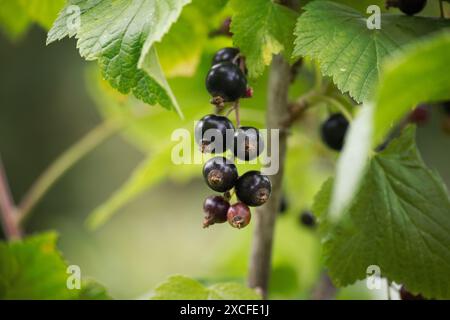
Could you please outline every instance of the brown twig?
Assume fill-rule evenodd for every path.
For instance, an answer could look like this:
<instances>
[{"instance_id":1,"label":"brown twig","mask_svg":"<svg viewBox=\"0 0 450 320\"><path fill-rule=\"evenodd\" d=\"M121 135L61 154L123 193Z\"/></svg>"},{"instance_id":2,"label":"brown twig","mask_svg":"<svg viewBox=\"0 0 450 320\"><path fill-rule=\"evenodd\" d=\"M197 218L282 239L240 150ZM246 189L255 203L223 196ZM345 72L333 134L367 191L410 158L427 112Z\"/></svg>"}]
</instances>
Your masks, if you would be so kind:
<instances>
[{"instance_id":1,"label":"brown twig","mask_svg":"<svg viewBox=\"0 0 450 320\"><path fill-rule=\"evenodd\" d=\"M269 80L268 100L266 120L267 130L280 129L279 142L279 171L274 175L270 176L272 187L272 192L271 196L265 205L257 208L255 214L255 225L253 242L249 268L248 281L249 286L258 290L262 294L263 298L267 298L267 294L271 265L272 247L275 222L282 190L282 182L283 178L287 139L287 133L283 122L289 116L288 99L288 93L291 71L289 65L281 55L276 55L272 62ZM271 151L271 139L267 140L267 149Z\"/></svg>"},{"instance_id":2,"label":"brown twig","mask_svg":"<svg viewBox=\"0 0 450 320\"><path fill-rule=\"evenodd\" d=\"M5 171L3 164L0 157L0 203L1 219L4 232L5 235L8 240L16 239L20 239L22 236L22 231L19 226L16 214L16 209L10 190Z\"/></svg>"},{"instance_id":3,"label":"brown twig","mask_svg":"<svg viewBox=\"0 0 450 320\"><path fill-rule=\"evenodd\" d=\"M311 299L314 300L330 300L334 299L337 291L336 287L333 284L330 278L326 272L323 272L320 277L319 281L316 284L312 291L311 295Z\"/></svg>"}]
</instances>

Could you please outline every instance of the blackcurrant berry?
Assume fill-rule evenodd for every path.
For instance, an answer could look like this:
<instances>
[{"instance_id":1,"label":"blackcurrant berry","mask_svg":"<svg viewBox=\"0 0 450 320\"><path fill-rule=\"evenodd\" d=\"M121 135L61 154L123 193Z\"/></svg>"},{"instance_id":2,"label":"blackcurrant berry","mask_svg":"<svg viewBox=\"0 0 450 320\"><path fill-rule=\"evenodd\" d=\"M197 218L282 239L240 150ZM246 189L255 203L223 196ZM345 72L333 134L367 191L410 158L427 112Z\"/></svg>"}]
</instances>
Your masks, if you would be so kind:
<instances>
[{"instance_id":1,"label":"blackcurrant berry","mask_svg":"<svg viewBox=\"0 0 450 320\"><path fill-rule=\"evenodd\" d=\"M203 117L197 124L195 128L195 140L200 146L202 152L215 153L222 153L231 147L233 139L234 129L235 129L233 124L227 117L210 114Z\"/></svg>"},{"instance_id":2,"label":"blackcurrant berry","mask_svg":"<svg viewBox=\"0 0 450 320\"><path fill-rule=\"evenodd\" d=\"M349 124L346 118L340 113L336 113L331 115L321 126L321 135L323 140L327 146L334 150L339 151L343 149L344 140Z\"/></svg>"},{"instance_id":3,"label":"blackcurrant berry","mask_svg":"<svg viewBox=\"0 0 450 320\"><path fill-rule=\"evenodd\" d=\"M238 178L238 172L236 166L230 161L224 157L215 157L208 160L205 164L203 168L203 175L206 182L211 189L218 192L224 192L228 191L234 187L236 182Z\"/></svg>"},{"instance_id":4,"label":"blackcurrant berry","mask_svg":"<svg viewBox=\"0 0 450 320\"><path fill-rule=\"evenodd\" d=\"M288 205L288 201L285 195L283 194L281 197L279 205L279 210L278 210L280 214L281 214L285 213L288 209L289 203Z\"/></svg>"},{"instance_id":5,"label":"blackcurrant berry","mask_svg":"<svg viewBox=\"0 0 450 320\"><path fill-rule=\"evenodd\" d=\"M421 125L425 124L427 121L429 117L429 109L427 105L423 104L422 104L418 106L410 113L409 117L409 121L416 124Z\"/></svg>"},{"instance_id":6,"label":"blackcurrant berry","mask_svg":"<svg viewBox=\"0 0 450 320\"><path fill-rule=\"evenodd\" d=\"M235 48L227 47L220 50L215 54L213 58L212 65L215 65L219 63L226 62L230 62L234 63L238 62L236 58L239 54L240 53L239 49Z\"/></svg>"},{"instance_id":7,"label":"blackcurrant berry","mask_svg":"<svg viewBox=\"0 0 450 320\"><path fill-rule=\"evenodd\" d=\"M450 101L447 101L442 103L442 107L445 113L450 116Z\"/></svg>"},{"instance_id":8,"label":"blackcurrant berry","mask_svg":"<svg viewBox=\"0 0 450 320\"><path fill-rule=\"evenodd\" d=\"M258 157L264 149L264 141L262 137L259 132L259 130L253 127L241 127L236 130L234 137L234 156L242 160L249 161L254 159Z\"/></svg>"},{"instance_id":9,"label":"blackcurrant berry","mask_svg":"<svg viewBox=\"0 0 450 320\"><path fill-rule=\"evenodd\" d=\"M247 205L255 207L263 205L269 198L271 193L271 184L270 180L267 176L263 175L258 171L249 171L243 175L237 180L235 188L238 199Z\"/></svg>"},{"instance_id":10,"label":"blackcurrant berry","mask_svg":"<svg viewBox=\"0 0 450 320\"><path fill-rule=\"evenodd\" d=\"M234 227L239 229L243 228L249 224L251 219L251 213L249 207L245 204L241 202L237 202L239 203L234 204L229 207L227 215L227 219L230 225Z\"/></svg>"},{"instance_id":11,"label":"blackcurrant berry","mask_svg":"<svg viewBox=\"0 0 450 320\"><path fill-rule=\"evenodd\" d=\"M208 73L206 80L206 87L209 93L214 97L221 97L226 102L234 101L245 96L247 87L247 81L245 76L238 66L230 62L223 62L213 66Z\"/></svg>"},{"instance_id":12,"label":"blackcurrant berry","mask_svg":"<svg viewBox=\"0 0 450 320\"><path fill-rule=\"evenodd\" d=\"M231 204L221 196L210 196L205 199L203 206L205 217L203 223L203 227L205 228L216 223L224 223L227 219L227 214Z\"/></svg>"},{"instance_id":13,"label":"blackcurrant berry","mask_svg":"<svg viewBox=\"0 0 450 320\"><path fill-rule=\"evenodd\" d=\"M316 219L314 215L309 211L304 210L300 215L300 223L305 226L308 227L315 227L316 223Z\"/></svg>"},{"instance_id":14,"label":"blackcurrant berry","mask_svg":"<svg viewBox=\"0 0 450 320\"><path fill-rule=\"evenodd\" d=\"M401 300L426 300L421 294L415 295L406 290L406 289L403 285L399 291Z\"/></svg>"},{"instance_id":15,"label":"blackcurrant berry","mask_svg":"<svg viewBox=\"0 0 450 320\"><path fill-rule=\"evenodd\" d=\"M414 15L422 11L426 5L427 1L425 0L387 0L386 5L387 8L391 7L395 7L399 8L402 12L408 15Z\"/></svg>"}]
</instances>

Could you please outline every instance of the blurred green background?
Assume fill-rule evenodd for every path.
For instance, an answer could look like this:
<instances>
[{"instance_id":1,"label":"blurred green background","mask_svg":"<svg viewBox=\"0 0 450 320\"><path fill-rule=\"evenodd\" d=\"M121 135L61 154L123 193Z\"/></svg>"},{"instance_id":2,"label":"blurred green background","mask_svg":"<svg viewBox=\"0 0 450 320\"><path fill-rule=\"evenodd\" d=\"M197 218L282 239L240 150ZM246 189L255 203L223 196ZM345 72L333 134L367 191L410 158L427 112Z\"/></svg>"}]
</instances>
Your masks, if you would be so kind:
<instances>
[{"instance_id":1,"label":"blurred green background","mask_svg":"<svg viewBox=\"0 0 450 320\"><path fill-rule=\"evenodd\" d=\"M210 194L201 177L201 167L172 169L152 188L122 208L103 225L93 231L86 228L85 222L88 216L130 177L131 172L145 157L146 144L152 152L169 140L171 130L180 126L181 122L176 114L159 108L149 110L150 120L143 122L140 129L153 133L140 135L137 143L130 143L130 136L115 135L86 156L61 178L34 211L26 226L27 234L54 228L61 234L59 247L70 264L80 265L83 276L93 277L106 286L114 298L143 298L150 290L169 275L179 273L194 277L207 283L228 280L245 282L253 226L238 231L225 225L216 225L206 230L201 228L203 199ZM20 200L37 177L55 158L103 120L102 114L108 114L115 98L102 98L101 85L96 88L96 63L86 63L79 56L73 39L45 47L46 32L34 27L23 39L12 42L0 34L0 151L16 201ZM332 175L336 155L323 147L318 139L317 126L326 114L325 110L315 110L294 129L290 137L285 194L290 204L288 212L280 215L277 225L270 290L272 298L308 298L322 271L320 256L320 242L314 230L307 229L299 223L299 213L311 206L314 195L324 180ZM199 115L211 112L203 82L212 53L228 42L220 40L208 46L194 78L173 78L170 82L189 121ZM437 170L446 182L450 186L450 138L441 131L442 113L437 108L432 110L432 120L419 129L418 141L424 158L429 166ZM263 127L266 76L254 84L256 94L254 99L245 102L243 108L243 120ZM340 291L338 298L384 298L385 290L369 291L360 283ZM293 90L293 97L310 83L311 71L306 68ZM156 166L150 170L158 171L162 168ZM136 101L126 101L134 106Z\"/></svg>"}]
</instances>

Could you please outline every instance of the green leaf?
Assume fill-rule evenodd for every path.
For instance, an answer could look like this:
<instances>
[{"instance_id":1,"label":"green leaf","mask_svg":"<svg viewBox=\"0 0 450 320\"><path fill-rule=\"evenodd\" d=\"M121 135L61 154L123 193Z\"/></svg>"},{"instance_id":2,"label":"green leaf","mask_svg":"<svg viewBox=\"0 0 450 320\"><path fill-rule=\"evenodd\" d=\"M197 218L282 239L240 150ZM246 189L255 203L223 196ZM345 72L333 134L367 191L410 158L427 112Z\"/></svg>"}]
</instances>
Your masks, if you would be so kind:
<instances>
[{"instance_id":1,"label":"green leaf","mask_svg":"<svg viewBox=\"0 0 450 320\"><path fill-rule=\"evenodd\" d=\"M215 284L209 287L206 287L196 280L180 275L175 275L170 277L156 288L151 299L156 300L255 300L262 299L254 291L238 283L225 283Z\"/></svg>"},{"instance_id":2,"label":"green leaf","mask_svg":"<svg viewBox=\"0 0 450 320\"><path fill-rule=\"evenodd\" d=\"M208 287L209 293L208 299L213 300L260 300L261 298L255 291L241 284L229 282L230 283L220 283L212 285Z\"/></svg>"},{"instance_id":3,"label":"green leaf","mask_svg":"<svg viewBox=\"0 0 450 320\"><path fill-rule=\"evenodd\" d=\"M351 202L359 186L361 178L367 166L368 158L373 146L370 143L372 132L371 120L373 116L373 107L369 105L363 107L351 124L347 134L343 150L337 162L336 176L334 184L330 209L330 218L333 222L338 221L347 205Z\"/></svg>"},{"instance_id":4,"label":"green leaf","mask_svg":"<svg viewBox=\"0 0 450 320\"><path fill-rule=\"evenodd\" d=\"M386 63L381 79L376 100L376 107L374 115L374 140L377 144L383 139L392 125L399 120L417 105L420 103L427 103L450 100L450 83L449 79L450 69L450 32L447 30L426 41L414 43L405 51Z\"/></svg>"},{"instance_id":5,"label":"green leaf","mask_svg":"<svg viewBox=\"0 0 450 320\"><path fill-rule=\"evenodd\" d=\"M168 109L177 105L163 77L153 45L156 41L160 41L162 37L169 29L171 25L178 17L183 6L191 0L169 0L164 2L153 0L126 0L108 1L72 0L68 6L63 10L48 35L47 44L68 36L74 36L78 39L77 43L81 56L88 60L98 60L103 76L111 85L122 93L127 94L131 92L138 98L148 104L153 105L157 104ZM76 22L76 11L73 6L81 11L79 26Z\"/></svg>"},{"instance_id":6,"label":"green leaf","mask_svg":"<svg viewBox=\"0 0 450 320\"><path fill-rule=\"evenodd\" d=\"M259 76L263 73L265 66L270 64L273 55L283 52L289 59L292 53L293 33L296 19L298 15L296 12L286 7L267 0L249 0L245 1L235 0L231 0L231 6L234 12L232 18L231 30L233 34L233 41L236 46L240 48L241 52L245 55L250 78L255 78Z\"/></svg>"},{"instance_id":7,"label":"green leaf","mask_svg":"<svg viewBox=\"0 0 450 320\"><path fill-rule=\"evenodd\" d=\"M221 11L226 2L223 0L192 0L183 10L178 20L172 26L169 31L164 37L164 41L155 45L157 49L162 67L168 78L177 76L190 77L194 75L199 63L208 38L208 33L210 25L214 19Z\"/></svg>"},{"instance_id":8,"label":"green leaf","mask_svg":"<svg viewBox=\"0 0 450 320\"><path fill-rule=\"evenodd\" d=\"M450 64L450 59L447 53L450 52L450 36L449 32L444 32L424 41L419 41L406 47L405 51L396 55L384 64L381 80L377 90L376 104L365 105L354 121L347 136L347 142L339 160L338 165L332 203L332 212L338 217L342 214L343 210L351 201L358 187L360 180L364 173L365 165L371 151L372 145L369 141L374 141L376 145L380 143L394 124L409 112L411 108L422 102L430 102L450 99L450 84L448 80L447 72L443 72Z\"/></svg>"},{"instance_id":9,"label":"green leaf","mask_svg":"<svg viewBox=\"0 0 450 320\"><path fill-rule=\"evenodd\" d=\"M319 62L323 74L332 77L334 82L343 93L347 92L358 102L364 102L373 97L374 89L378 81L381 69L381 64L384 59L411 41L437 30L450 26L449 20L430 18L402 16L387 14L381 15L381 30L368 30L366 23L368 17L349 7L329 1L315 1L304 7L306 11L299 17L295 30L295 43L294 56L307 56L315 59Z\"/></svg>"},{"instance_id":10,"label":"green leaf","mask_svg":"<svg viewBox=\"0 0 450 320\"><path fill-rule=\"evenodd\" d=\"M78 295L77 299L80 300L109 300L113 299L111 297L104 286L95 281L91 279L87 279L82 282L81 290Z\"/></svg>"},{"instance_id":11,"label":"green leaf","mask_svg":"<svg viewBox=\"0 0 450 320\"><path fill-rule=\"evenodd\" d=\"M450 224L450 199L444 184L436 174L426 167L418 153L415 143L415 130L409 126L400 138L392 142L386 150L372 159L356 196L339 224L333 228L325 239L324 252L331 277L338 286L344 286L366 277L366 268L371 265L379 265L382 275L398 283L403 283L412 293L420 293L429 298L450 298Z\"/></svg>"},{"instance_id":12,"label":"green leaf","mask_svg":"<svg viewBox=\"0 0 450 320\"><path fill-rule=\"evenodd\" d=\"M66 272L66 264L56 248L57 234L50 232L26 238L25 240L8 243L0 243L0 299L72 299L77 297L77 290L69 290L66 285L68 275Z\"/></svg>"},{"instance_id":13,"label":"green leaf","mask_svg":"<svg viewBox=\"0 0 450 320\"><path fill-rule=\"evenodd\" d=\"M58 235L54 232L46 232L25 238L24 240L6 243L0 241L0 299L55 300L53 299L105 300L111 298L103 286L91 279L83 279L80 290L75 289L71 290L67 288L67 281L70 274L67 271L67 264L56 247Z\"/></svg>"}]
</instances>

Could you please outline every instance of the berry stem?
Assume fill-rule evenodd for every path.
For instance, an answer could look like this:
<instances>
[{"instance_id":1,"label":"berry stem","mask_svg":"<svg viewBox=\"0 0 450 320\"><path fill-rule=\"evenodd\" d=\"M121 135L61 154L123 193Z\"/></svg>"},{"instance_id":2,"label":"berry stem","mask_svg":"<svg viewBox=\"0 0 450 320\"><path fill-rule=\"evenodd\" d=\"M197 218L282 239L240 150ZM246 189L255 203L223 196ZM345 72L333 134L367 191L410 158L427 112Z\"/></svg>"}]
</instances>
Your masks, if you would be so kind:
<instances>
[{"instance_id":1,"label":"berry stem","mask_svg":"<svg viewBox=\"0 0 450 320\"><path fill-rule=\"evenodd\" d=\"M318 99L333 105L334 106L339 110L348 121L348 122L352 122L353 118L350 112L345 107L341 102L334 98L329 96L321 95L322 96L318 96Z\"/></svg>"},{"instance_id":2,"label":"berry stem","mask_svg":"<svg viewBox=\"0 0 450 320\"><path fill-rule=\"evenodd\" d=\"M236 122L236 127L239 128L240 126L240 114L239 110L240 106L239 100L236 100L233 105L233 108L235 112Z\"/></svg>"},{"instance_id":3,"label":"berry stem","mask_svg":"<svg viewBox=\"0 0 450 320\"><path fill-rule=\"evenodd\" d=\"M22 231L18 223L17 215L17 211L10 190L4 167L0 157L0 204L1 220L5 236L8 240L19 239L22 237Z\"/></svg>"},{"instance_id":4,"label":"berry stem","mask_svg":"<svg viewBox=\"0 0 450 320\"><path fill-rule=\"evenodd\" d=\"M262 293L263 298L267 298L267 292L271 267L272 246L275 223L282 191L282 182L283 176L287 137L287 131L284 123L289 116L288 97L288 91L291 80L291 70L289 64L281 55L276 55L272 62L269 80L268 101L266 116L266 126L268 130L275 129L280 129L279 142L279 170L277 174L270 176L272 187L272 192L271 196L264 206L257 207L254 215L255 221L254 235L250 260L248 279L248 283L250 287L255 289ZM271 139L267 140L267 149L271 151Z\"/></svg>"}]
</instances>

